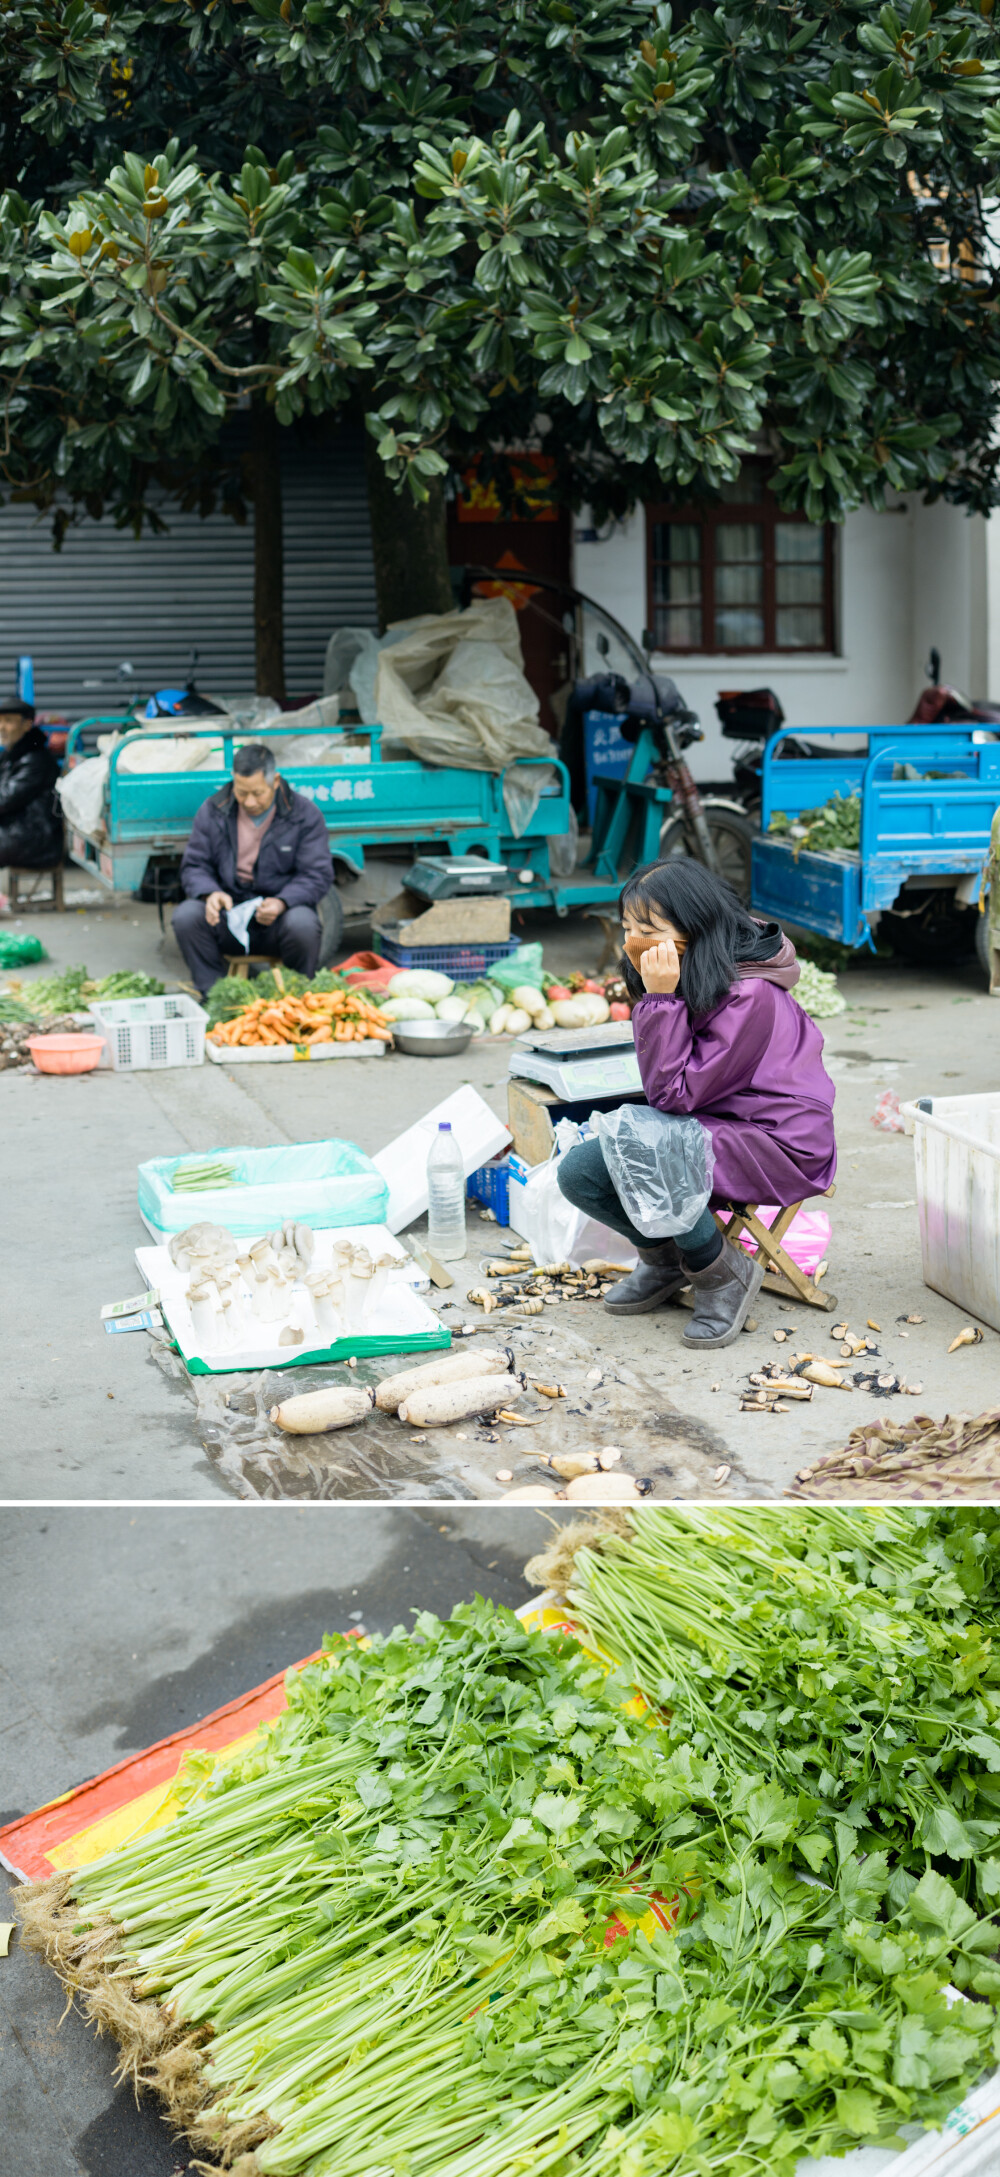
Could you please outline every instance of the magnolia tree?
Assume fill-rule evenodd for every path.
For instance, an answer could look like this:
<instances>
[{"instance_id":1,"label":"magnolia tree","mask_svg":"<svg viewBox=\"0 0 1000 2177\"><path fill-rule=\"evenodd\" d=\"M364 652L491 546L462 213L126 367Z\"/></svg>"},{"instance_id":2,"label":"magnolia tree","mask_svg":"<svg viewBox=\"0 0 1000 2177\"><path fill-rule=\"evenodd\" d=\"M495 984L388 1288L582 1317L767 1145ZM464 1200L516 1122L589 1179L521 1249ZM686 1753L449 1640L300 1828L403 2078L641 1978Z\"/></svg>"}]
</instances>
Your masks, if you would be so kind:
<instances>
[{"instance_id":1,"label":"magnolia tree","mask_svg":"<svg viewBox=\"0 0 1000 2177\"><path fill-rule=\"evenodd\" d=\"M994 504L1000 329L987 211L1000 151L994 4L764 6L741 0L715 12L601 0L495 0L488 18L466 0L197 0L34 6L7 3L1 72L16 72L0 205L2 472L10 487L58 509L81 503L139 520L153 482L190 494L212 490L221 427L235 408L249 409L249 475L257 528L259 686L281 692L279 432L301 416L364 415L378 599L383 620L451 603L443 518L448 474L476 453L504 480L504 450L541 443L555 458L559 494L619 514L638 497L716 492L752 449L770 452L778 498L818 522L883 500L887 488L945 495L983 512Z\"/></svg>"}]
</instances>

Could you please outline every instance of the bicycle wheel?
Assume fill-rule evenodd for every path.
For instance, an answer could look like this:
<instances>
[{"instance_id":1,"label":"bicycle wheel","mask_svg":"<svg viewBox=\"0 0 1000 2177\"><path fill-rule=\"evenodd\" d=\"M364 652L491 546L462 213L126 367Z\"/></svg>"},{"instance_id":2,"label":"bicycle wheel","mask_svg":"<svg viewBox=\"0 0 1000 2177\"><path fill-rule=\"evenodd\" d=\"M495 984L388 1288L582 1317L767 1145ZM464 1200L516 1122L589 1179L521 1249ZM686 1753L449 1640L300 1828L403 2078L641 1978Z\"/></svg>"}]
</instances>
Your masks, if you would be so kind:
<instances>
[{"instance_id":1,"label":"bicycle wheel","mask_svg":"<svg viewBox=\"0 0 1000 2177\"><path fill-rule=\"evenodd\" d=\"M719 873L733 888L742 900L749 902L751 887L751 854L754 828L749 821L727 807L721 807L707 800L702 805L717 856ZM664 859L686 856L697 859L681 815L667 817L660 834L660 856Z\"/></svg>"}]
</instances>

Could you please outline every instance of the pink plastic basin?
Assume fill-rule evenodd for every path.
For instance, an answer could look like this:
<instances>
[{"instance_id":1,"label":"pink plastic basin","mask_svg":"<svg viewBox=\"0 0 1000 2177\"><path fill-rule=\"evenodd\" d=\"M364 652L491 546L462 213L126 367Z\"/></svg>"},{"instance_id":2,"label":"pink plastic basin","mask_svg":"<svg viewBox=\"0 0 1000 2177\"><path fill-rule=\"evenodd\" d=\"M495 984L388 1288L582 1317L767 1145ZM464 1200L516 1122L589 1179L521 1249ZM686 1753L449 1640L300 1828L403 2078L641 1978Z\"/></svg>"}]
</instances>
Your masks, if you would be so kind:
<instances>
[{"instance_id":1,"label":"pink plastic basin","mask_svg":"<svg viewBox=\"0 0 1000 2177\"><path fill-rule=\"evenodd\" d=\"M102 1036L81 1032L33 1036L28 1039L28 1046L34 1065L40 1072L63 1075L84 1073L97 1067L105 1043Z\"/></svg>"}]
</instances>

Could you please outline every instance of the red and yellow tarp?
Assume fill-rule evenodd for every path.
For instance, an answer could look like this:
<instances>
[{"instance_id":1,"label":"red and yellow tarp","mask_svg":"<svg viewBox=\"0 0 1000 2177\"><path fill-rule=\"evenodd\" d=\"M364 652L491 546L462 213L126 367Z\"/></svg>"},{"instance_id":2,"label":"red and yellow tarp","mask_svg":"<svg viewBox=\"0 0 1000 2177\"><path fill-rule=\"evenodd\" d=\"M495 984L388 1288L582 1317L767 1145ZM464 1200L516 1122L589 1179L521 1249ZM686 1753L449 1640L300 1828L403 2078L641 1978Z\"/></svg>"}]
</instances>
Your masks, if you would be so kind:
<instances>
[{"instance_id":1,"label":"red and yellow tarp","mask_svg":"<svg viewBox=\"0 0 1000 2177\"><path fill-rule=\"evenodd\" d=\"M180 1808L171 1791L188 1754L236 1753L250 1744L260 1728L278 1715L288 1705L283 1671L189 1727L114 1766L97 1777L0 1829L0 1862L20 1880L45 1881L54 1873L84 1864L151 1829L165 1825Z\"/></svg>"},{"instance_id":2,"label":"red and yellow tarp","mask_svg":"<svg viewBox=\"0 0 1000 2177\"><path fill-rule=\"evenodd\" d=\"M287 1705L286 1675L283 1671L189 1727L170 1736L0 1830L0 1862L20 1881L45 1881L58 1872L82 1866L144 1834L169 1825L183 1805L174 1788L189 1754L235 1756L249 1748L260 1729L280 1714ZM532 1627L578 1635L575 1624L542 1596L517 1613ZM640 1923L648 1932L671 1923L669 1903L656 1897ZM610 1922L604 1941L611 1944L633 1921L624 1907L624 1917ZM639 1695L625 1705L630 1713L640 1713L645 1705ZM322 1650L290 1667L299 1670Z\"/></svg>"}]
</instances>

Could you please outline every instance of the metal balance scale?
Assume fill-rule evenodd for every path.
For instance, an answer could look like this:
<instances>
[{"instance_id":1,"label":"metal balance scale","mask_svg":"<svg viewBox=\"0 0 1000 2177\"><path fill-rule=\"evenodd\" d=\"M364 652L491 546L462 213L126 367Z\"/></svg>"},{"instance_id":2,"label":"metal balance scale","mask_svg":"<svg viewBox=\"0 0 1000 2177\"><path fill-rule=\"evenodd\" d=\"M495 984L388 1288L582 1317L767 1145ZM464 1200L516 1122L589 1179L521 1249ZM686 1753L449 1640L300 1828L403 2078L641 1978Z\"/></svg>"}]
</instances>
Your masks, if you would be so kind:
<instances>
[{"instance_id":1,"label":"metal balance scale","mask_svg":"<svg viewBox=\"0 0 1000 2177\"><path fill-rule=\"evenodd\" d=\"M509 1062L509 1075L548 1087L562 1101L570 1103L592 1096L603 1098L632 1095L643 1090L630 1022L611 1022L585 1030L531 1031L516 1039Z\"/></svg>"}]
</instances>

